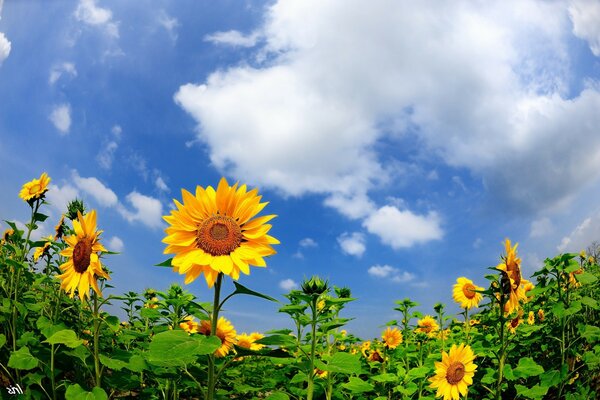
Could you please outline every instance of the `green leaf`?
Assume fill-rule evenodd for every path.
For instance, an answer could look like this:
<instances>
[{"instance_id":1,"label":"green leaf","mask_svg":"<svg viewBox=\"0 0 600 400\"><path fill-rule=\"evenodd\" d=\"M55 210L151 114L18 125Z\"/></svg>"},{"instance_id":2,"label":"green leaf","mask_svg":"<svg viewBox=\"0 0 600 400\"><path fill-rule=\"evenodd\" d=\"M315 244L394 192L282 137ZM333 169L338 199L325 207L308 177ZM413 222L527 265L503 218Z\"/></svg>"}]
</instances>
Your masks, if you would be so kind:
<instances>
[{"instance_id":1,"label":"green leaf","mask_svg":"<svg viewBox=\"0 0 600 400\"><path fill-rule=\"evenodd\" d=\"M398 381L399 377L397 375L390 373L384 373L386 374L382 374L371 376L371 380L372 380L379 383L385 383L394 382Z\"/></svg>"},{"instance_id":2,"label":"green leaf","mask_svg":"<svg viewBox=\"0 0 600 400\"><path fill-rule=\"evenodd\" d=\"M268 397L267 396L265 400L289 400L289 396L286 393L282 392L273 392Z\"/></svg>"},{"instance_id":3,"label":"green leaf","mask_svg":"<svg viewBox=\"0 0 600 400\"><path fill-rule=\"evenodd\" d=\"M162 267L172 267L171 261L172 263L173 258L169 258L169 259L162 262L158 264L155 264L155 266Z\"/></svg>"},{"instance_id":4,"label":"green leaf","mask_svg":"<svg viewBox=\"0 0 600 400\"><path fill-rule=\"evenodd\" d=\"M11 353L8 363L8 367L23 370L30 370L37 367L39 360L32 355L27 347L23 347L18 350Z\"/></svg>"},{"instance_id":5,"label":"green leaf","mask_svg":"<svg viewBox=\"0 0 600 400\"><path fill-rule=\"evenodd\" d=\"M504 368L504 372L503 374L505 379L512 381L516 379L513 373L513 369L512 368L509 364L505 364Z\"/></svg>"},{"instance_id":6,"label":"green leaf","mask_svg":"<svg viewBox=\"0 0 600 400\"><path fill-rule=\"evenodd\" d=\"M150 344L147 354L147 359L150 363L161 366L182 366L194 362L198 355L210 354L217 350L221 345L220 339L215 336L208 337L203 335L196 335L192 336L182 330L173 330L159 333L155 336Z\"/></svg>"},{"instance_id":7,"label":"green leaf","mask_svg":"<svg viewBox=\"0 0 600 400\"><path fill-rule=\"evenodd\" d=\"M584 338L585 338L588 343L592 344L598 341L600 341L600 327L595 326L591 325L579 325L578 328L579 326L580 335Z\"/></svg>"},{"instance_id":8,"label":"green leaf","mask_svg":"<svg viewBox=\"0 0 600 400\"><path fill-rule=\"evenodd\" d=\"M368 392L374 390L374 386L369 383L364 381L357 377L350 377L348 382L342 385L346 389L354 393L361 393Z\"/></svg>"},{"instance_id":9,"label":"green leaf","mask_svg":"<svg viewBox=\"0 0 600 400\"><path fill-rule=\"evenodd\" d=\"M417 378L422 378L426 376L430 373L430 368L424 366L422 367L414 368L409 371L407 375L411 380Z\"/></svg>"},{"instance_id":10,"label":"green leaf","mask_svg":"<svg viewBox=\"0 0 600 400\"><path fill-rule=\"evenodd\" d=\"M543 367L537 364L531 357L525 357L520 359L517 366L513 371L515 377L520 378L526 378L532 376L536 376L542 374L544 371Z\"/></svg>"},{"instance_id":11,"label":"green leaf","mask_svg":"<svg viewBox=\"0 0 600 400\"><path fill-rule=\"evenodd\" d=\"M99 358L101 363L107 367L114 370L119 371L124 368L128 367L129 363L118 359L108 357L100 353Z\"/></svg>"},{"instance_id":12,"label":"green leaf","mask_svg":"<svg viewBox=\"0 0 600 400\"><path fill-rule=\"evenodd\" d=\"M272 345L286 347L294 347L297 345L295 337L290 335L276 334L274 335L267 336L256 341L256 343L266 345Z\"/></svg>"},{"instance_id":13,"label":"green leaf","mask_svg":"<svg viewBox=\"0 0 600 400\"><path fill-rule=\"evenodd\" d=\"M67 389L65 395L66 400L108 400L108 396L104 390L98 387L94 387L91 392L89 392L82 388L78 383L74 385L70 385Z\"/></svg>"},{"instance_id":14,"label":"green leaf","mask_svg":"<svg viewBox=\"0 0 600 400\"><path fill-rule=\"evenodd\" d=\"M585 271L580 274L576 274L574 275L578 282L579 282L583 285L586 285L594 282L598 280L598 278L593 274L589 272Z\"/></svg>"},{"instance_id":15,"label":"green leaf","mask_svg":"<svg viewBox=\"0 0 600 400\"><path fill-rule=\"evenodd\" d=\"M590 297L586 296L585 296L580 299L581 303L593 309L598 310L598 302L594 299Z\"/></svg>"},{"instance_id":16,"label":"green leaf","mask_svg":"<svg viewBox=\"0 0 600 400\"><path fill-rule=\"evenodd\" d=\"M574 315L581 311L582 307L581 302L577 301L576 301L572 303L571 304L568 308L564 310L564 316L569 316Z\"/></svg>"},{"instance_id":17,"label":"green leaf","mask_svg":"<svg viewBox=\"0 0 600 400\"><path fill-rule=\"evenodd\" d=\"M83 344L83 341L77 337L76 333L72 330L68 329L64 329L57 332L53 334L46 340L44 342L52 344L63 344L71 348L75 348Z\"/></svg>"},{"instance_id":18,"label":"green leaf","mask_svg":"<svg viewBox=\"0 0 600 400\"><path fill-rule=\"evenodd\" d=\"M4 334L0 334L0 348L3 347L6 342L6 336Z\"/></svg>"},{"instance_id":19,"label":"green leaf","mask_svg":"<svg viewBox=\"0 0 600 400\"><path fill-rule=\"evenodd\" d=\"M234 285L235 285L236 289L231 295L232 296L238 294L244 294L262 298L270 301L277 302L277 300L269 296L249 289L242 285L237 282L233 281Z\"/></svg>"},{"instance_id":20,"label":"green leaf","mask_svg":"<svg viewBox=\"0 0 600 400\"><path fill-rule=\"evenodd\" d=\"M543 373L540 377L540 382L541 386L548 387L548 388L553 387L557 385L561 382L561 372L557 370L551 370Z\"/></svg>"},{"instance_id":21,"label":"green leaf","mask_svg":"<svg viewBox=\"0 0 600 400\"><path fill-rule=\"evenodd\" d=\"M348 374L359 374L361 370L361 366L359 356L341 352L338 352L328 359L327 363L321 362L318 360L314 360L319 362L317 368L321 369L321 370L330 372Z\"/></svg>"},{"instance_id":22,"label":"green leaf","mask_svg":"<svg viewBox=\"0 0 600 400\"><path fill-rule=\"evenodd\" d=\"M548 390L548 387L543 387L538 384L530 388L520 385L514 385L518 395L531 399L542 399L546 394Z\"/></svg>"},{"instance_id":23,"label":"green leaf","mask_svg":"<svg viewBox=\"0 0 600 400\"><path fill-rule=\"evenodd\" d=\"M128 369L134 372L141 372L148 368L148 366L144 358L139 355L136 354L131 357L127 366Z\"/></svg>"},{"instance_id":24,"label":"green leaf","mask_svg":"<svg viewBox=\"0 0 600 400\"><path fill-rule=\"evenodd\" d=\"M153 320L153 319L157 319L161 317L161 314L159 310L151 308L142 308L140 312L140 316L143 318L147 318Z\"/></svg>"},{"instance_id":25,"label":"green leaf","mask_svg":"<svg viewBox=\"0 0 600 400\"><path fill-rule=\"evenodd\" d=\"M39 222L43 222L49 217L46 215L38 212L36 213L35 213L33 217L34 221Z\"/></svg>"}]
</instances>

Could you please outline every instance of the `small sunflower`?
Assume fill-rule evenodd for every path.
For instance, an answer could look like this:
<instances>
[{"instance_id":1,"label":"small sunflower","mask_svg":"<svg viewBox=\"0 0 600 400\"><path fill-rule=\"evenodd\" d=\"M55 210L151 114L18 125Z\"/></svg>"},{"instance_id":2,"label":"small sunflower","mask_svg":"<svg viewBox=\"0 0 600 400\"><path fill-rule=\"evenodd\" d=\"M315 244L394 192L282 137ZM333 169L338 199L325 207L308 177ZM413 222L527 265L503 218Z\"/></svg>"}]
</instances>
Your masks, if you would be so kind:
<instances>
[{"instance_id":1,"label":"small sunflower","mask_svg":"<svg viewBox=\"0 0 600 400\"><path fill-rule=\"evenodd\" d=\"M244 333L237 335L237 341L236 345L240 347L255 351L262 349L265 346L254 342L265 337L262 334L255 332L249 335Z\"/></svg>"},{"instance_id":2,"label":"small sunflower","mask_svg":"<svg viewBox=\"0 0 600 400\"><path fill-rule=\"evenodd\" d=\"M10 237L14 235L14 230L11 228L7 229L6 229L3 234L2 237L3 242L7 242L9 241Z\"/></svg>"},{"instance_id":3,"label":"small sunflower","mask_svg":"<svg viewBox=\"0 0 600 400\"><path fill-rule=\"evenodd\" d=\"M476 291L484 289L474 285L472 281L464 277L459 277L456 284L453 287L453 299L463 308L472 308L477 307L479 303L482 299L482 295Z\"/></svg>"},{"instance_id":4,"label":"small sunflower","mask_svg":"<svg viewBox=\"0 0 600 400\"><path fill-rule=\"evenodd\" d=\"M31 181L24 184L18 196L25 201L35 200L41 198L45 194L48 189L48 185L51 179L45 171L39 178L35 178Z\"/></svg>"},{"instance_id":5,"label":"small sunflower","mask_svg":"<svg viewBox=\"0 0 600 400\"><path fill-rule=\"evenodd\" d=\"M540 322L544 321L545 317L545 314L543 309L539 309L537 315L538 313L538 318Z\"/></svg>"},{"instance_id":6,"label":"small sunflower","mask_svg":"<svg viewBox=\"0 0 600 400\"><path fill-rule=\"evenodd\" d=\"M418 328L414 332L426 334L431 337L439 330L439 326L436 321L432 316L427 315L421 319L417 321Z\"/></svg>"},{"instance_id":7,"label":"small sunflower","mask_svg":"<svg viewBox=\"0 0 600 400\"><path fill-rule=\"evenodd\" d=\"M519 314L518 316L509 321L507 321L507 327L512 334L515 334L516 332L517 327L521 324L522 320L521 316Z\"/></svg>"},{"instance_id":8,"label":"small sunflower","mask_svg":"<svg viewBox=\"0 0 600 400\"><path fill-rule=\"evenodd\" d=\"M200 324L194 321L194 319L192 316L188 316L184 318L184 321L179 324L180 328L181 328L190 334L194 333L198 333L199 331Z\"/></svg>"},{"instance_id":9,"label":"small sunflower","mask_svg":"<svg viewBox=\"0 0 600 400\"><path fill-rule=\"evenodd\" d=\"M505 304L505 312L509 314L519 309L519 301L527 301L527 297L525 291L524 286L529 284L529 281L522 278L520 265L521 263L521 259L517 257L516 248L517 250L518 242L513 248L509 239L506 239L505 244L506 255L503 258L503 262L498 265L497 268L502 271L502 278L505 284L502 284L503 292L509 297Z\"/></svg>"},{"instance_id":10,"label":"small sunflower","mask_svg":"<svg viewBox=\"0 0 600 400\"><path fill-rule=\"evenodd\" d=\"M360 350L363 356L363 357L367 358L368 357L367 352L371 347L371 343L370 341L366 341L361 344Z\"/></svg>"},{"instance_id":11,"label":"small sunflower","mask_svg":"<svg viewBox=\"0 0 600 400\"><path fill-rule=\"evenodd\" d=\"M458 400L460 396L465 396L468 391L468 386L473 383L473 377L477 366L473 363L475 356L470 346L462 344L460 346L452 345L449 353L443 352L441 362L435 362L435 376L428 379L431 383L430 387L437 390L436 397L443 397L443 400Z\"/></svg>"},{"instance_id":12,"label":"small sunflower","mask_svg":"<svg viewBox=\"0 0 600 400\"><path fill-rule=\"evenodd\" d=\"M182 189L183 204L175 200L176 209L171 211L171 215L162 218L171 225L165 229L166 236L162 241L167 244L164 254L175 254L172 263L174 271L185 275L185 284L190 283L203 273L209 287L213 286L219 273L224 273L236 281L242 273L249 275L251 266L266 267L264 257L276 254L271 245L280 243L277 239L267 234L271 227L267 222L276 215L256 216L268 203L262 202L257 189L247 191L246 184L238 187L238 183L230 187L225 178L222 178L216 190L210 186L205 189L199 186L194 194Z\"/></svg>"},{"instance_id":13,"label":"small sunflower","mask_svg":"<svg viewBox=\"0 0 600 400\"><path fill-rule=\"evenodd\" d=\"M45 240L44 245L40 247L37 247L34 253L33 258L36 263L39 259L41 257L47 253L53 240L52 236L49 237L46 237Z\"/></svg>"},{"instance_id":14,"label":"small sunflower","mask_svg":"<svg viewBox=\"0 0 600 400\"><path fill-rule=\"evenodd\" d=\"M60 255L69 259L59 267L63 273L57 277L61 279L61 287L73 298L76 289L81 300L84 300L89 294L90 285L99 296L103 296L97 284L97 278L101 277L106 279L110 279L109 275L103 270L98 253L107 251L99 241L99 237L102 231L96 230L96 211L94 209L84 216L78 213L78 218L72 222L75 234L65 238L65 243L69 246L61 251Z\"/></svg>"},{"instance_id":15,"label":"small sunflower","mask_svg":"<svg viewBox=\"0 0 600 400\"><path fill-rule=\"evenodd\" d=\"M231 322L223 317L220 317L217 322L216 336L221 340L222 345L214 352L216 357L225 357L233 347L236 342L236 332ZM199 333L209 336L211 335L211 321L207 320L204 320L200 322Z\"/></svg>"},{"instance_id":16,"label":"small sunflower","mask_svg":"<svg viewBox=\"0 0 600 400\"><path fill-rule=\"evenodd\" d=\"M534 325L535 321L535 315L533 311L529 311L528 316L527 323L530 325Z\"/></svg>"},{"instance_id":17,"label":"small sunflower","mask_svg":"<svg viewBox=\"0 0 600 400\"><path fill-rule=\"evenodd\" d=\"M398 345L402 343L403 339L402 334L397 328L393 328L388 327L382 334L382 338L385 346L391 349L395 349Z\"/></svg>"},{"instance_id":18,"label":"small sunflower","mask_svg":"<svg viewBox=\"0 0 600 400\"><path fill-rule=\"evenodd\" d=\"M65 216L66 215L62 214L60 219L58 223L55 227L55 235L54 240L56 241L60 239L63 236L64 232L64 222Z\"/></svg>"},{"instance_id":19,"label":"small sunflower","mask_svg":"<svg viewBox=\"0 0 600 400\"><path fill-rule=\"evenodd\" d=\"M328 372L326 371L320 370L316 368L314 370L315 376L319 377L320 378L326 378L328 374Z\"/></svg>"},{"instance_id":20,"label":"small sunflower","mask_svg":"<svg viewBox=\"0 0 600 400\"><path fill-rule=\"evenodd\" d=\"M368 361L371 362L383 362L384 360L384 359L381 355L378 350L372 350L370 353L369 357L368 355Z\"/></svg>"}]
</instances>

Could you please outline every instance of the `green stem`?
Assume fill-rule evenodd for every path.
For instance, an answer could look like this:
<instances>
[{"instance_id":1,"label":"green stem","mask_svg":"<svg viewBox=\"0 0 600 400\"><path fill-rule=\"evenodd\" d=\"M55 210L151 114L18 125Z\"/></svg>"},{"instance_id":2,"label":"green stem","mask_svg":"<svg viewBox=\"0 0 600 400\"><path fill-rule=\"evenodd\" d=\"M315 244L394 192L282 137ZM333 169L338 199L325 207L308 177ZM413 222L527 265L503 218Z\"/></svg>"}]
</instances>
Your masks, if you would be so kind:
<instances>
[{"instance_id":1,"label":"green stem","mask_svg":"<svg viewBox=\"0 0 600 400\"><path fill-rule=\"evenodd\" d=\"M214 290L213 311L211 323L211 329L210 336L216 336L219 309L220 307L220 293L223 275L223 273L219 273L215 285ZM207 400L214 400L215 396L216 381L215 366L215 357L213 353L208 356L208 379L206 397Z\"/></svg>"},{"instance_id":2,"label":"green stem","mask_svg":"<svg viewBox=\"0 0 600 400\"><path fill-rule=\"evenodd\" d=\"M51 374L51 378L52 398L54 400L56 400L56 391L55 376L54 365L55 357L55 353L54 344L51 344L51 358L50 362Z\"/></svg>"},{"instance_id":3,"label":"green stem","mask_svg":"<svg viewBox=\"0 0 600 400\"><path fill-rule=\"evenodd\" d=\"M469 334L470 328L470 320L469 315L468 308L465 307L465 324L466 338L467 344L470 344L470 338Z\"/></svg>"},{"instance_id":4,"label":"green stem","mask_svg":"<svg viewBox=\"0 0 600 400\"><path fill-rule=\"evenodd\" d=\"M101 374L99 356L99 330L100 324L98 312L99 312L99 307L98 302L97 295L94 291L93 296L93 338L94 356L95 378L95 387L101 387Z\"/></svg>"},{"instance_id":5,"label":"green stem","mask_svg":"<svg viewBox=\"0 0 600 400\"><path fill-rule=\"evenodd\" d=\"M313 400L314 384L314 360L316 348L316 336L317 314L317 307L318 297L314 296L311 300L311 310L312 314L311 325L311 350L310 357L309 370L307 376L308 380L307 395L307 400Z\"/></svg>"},{"instance_id":6,"label":"green stem","mask_svg":"<svg viewBox=\"0 0 600 400\"><path fill-rule=\"evenodd\" d=\"M502 390L503 372L505 360L505 337L504 333L505 329L504 307L505 303L505 295L501 294L499 302L500 308L500 333L500 350L498 355L499 361L499 366L498 377L496 385L496 400L502 400Z\"/></svg>"}]
</instances>

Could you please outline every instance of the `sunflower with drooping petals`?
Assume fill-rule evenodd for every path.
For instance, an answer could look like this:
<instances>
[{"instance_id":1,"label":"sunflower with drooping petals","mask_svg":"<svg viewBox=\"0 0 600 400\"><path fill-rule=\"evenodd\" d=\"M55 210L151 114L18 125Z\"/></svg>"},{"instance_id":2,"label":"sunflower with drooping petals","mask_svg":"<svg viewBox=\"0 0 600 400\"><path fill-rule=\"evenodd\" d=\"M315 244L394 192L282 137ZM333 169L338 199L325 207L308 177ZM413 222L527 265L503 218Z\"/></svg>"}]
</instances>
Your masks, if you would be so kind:
<instances>
[{"instance_id":1,"label":"sunflower with drooping petals","mask_svg":"<svg viewBox=\"0 0 600 400\"><path fill-rule=\"evenodd\" d=\"M509 314L516 310L519 310L519 301L527 301L527 297L525 291L525 286L530 282L522 278L520 265L521 263L521 259L517 257L516 250L518 246L518 242L513 248L509 239L505 239L505 248L506 254L503 258L503 262L497 265L497 269L501 270L503 283L501 286L505 295L508 295L508 299L505 304L504 311Z\"/></svg>"},{"instance_id":2,"label":"sunflower with drooping petals","mask_svg":"<svg viewBox=\"0 0 600 400\"><path fill-rule=\"evenodd\" d=\"M482 291L484 288L473 285L473 282L465 277L459 277L456 284L453 287L453 299L463 308L471 308L478 307L479 302L482 300L482 295L476 291Z\"/></svg>"},{"instance_id":3,"label":"sunflower with drooping petals","mask_svg":"<svg viewBox=\"0 0 600 400\"><path fill-rule=\"evenodd\" d=\"M46 192L51 179L45 171L39 178L35 178L29 182L25 183L19 193L19 197L25 201L35 200L41 198Z\"/></svg>"},{"instance_id":4,"label":"sunflower with drooping petals","mask_svg":"<svg viewBox=\"0 0 600 400\"><path fill-rule=\"evenodd\" d=\"M60 255L69 259L59 267L63 273L57 277L61 279L61 287L73 298L76 289L82 302L89 295L89 291L90 285L98 296L103 296L97 284L97 277L110 279L109 275L103 270L98 253L107 251L99 240L100 235L102 231L96 230L96 211L92 210L84 216L78 213L78 218L73 221L73 227L75 234L65 238L65 243L69 246L61 251Z\"/></svg>"},{"instance_id":5,"label":"sunflower with drooping petals","mask_svg":"<svg viewBox=\"0 0 600 400\"><path fill-rule=\"evenodd\" d=\"M421 319L417 323L418 327L414 331L418 333L422 333L426 334L431 337L435 335L435 332L439 331L439 326L436 321L432 316L427 315Z\"/></svg>"},{"instance_id":6,"label":"sunflower with drooping petals","mask_svg":"<svg viewBox=\"0 0 600 400\"><path fill-rule=\"evenodd\" d=\"M402 343L403 339L402 334L397 328L393 328L388 327L382 334L383 343L387 347L391 349L395 349L398 345Z\"/></svg>"},{"instance_id":7,"label":"sunflower with drooping petals","mask_svg":"<svg viewBox=\"0 0 600 400\"><path fill-rule=\"evenodd\" d=\"M65 231L64 221L65 219L65 214L62 214L60 219L58 223L55 227L55 233L54 240L56 241L60 239L63 235Z\"/></svg>"},{"instance_id":8,"label":"sunflower with drooping petals","mask_svg":"<svg viewBox=\"0 0 600 400\"><path fill-rule=\"evenodd\" d=\"M223 177L216 190L210 186L205 189L198 186L194 194L182 189L183 204L174 199L177 209L171 211L171 215L162 217L171 225L165 230L167 236L162 241L167 244L164 254L175 254L171 262L174 271L185 275L185 284L190 283L203 273L209 287L213 286L220 272L235 280L239 278L241 272L247 275L251 272L249 266L266 267L264 257L276 254L271 245L278 244L278 240L267 234L272 226L266 223L276 215L256 216L267 204L258 193L257 189L248 191L246 185L235 184L231 187Z\"/></svg>"},{"instance_id":9,"label":"sunflower with drooping petals","mask_svg":"<svg viewBox=\"0 0 600 400\"><path fill-rule=\"evenodd\" d=\"M429 378L431 388L437 389L436 398L443 397L443 400L458 400L461 396L465 396L468 391L468 386L472 384L475 371L477 367L474 363L475 355L469 345L460 344L460 346L452 345L449 353L443 352L441 362L435 362L435 376Z\"/></svg>"},{"instance_id":10,"label":"sunflower with drooping petals","mask_svg":"<svg viewBox=\"0 0 600 400\"><path fill-rule=\"evenodd\" d=\"M215 351L214 355L217 357L225 357L237 342L237 334L232 323L223 317L220 317L217 322L216 336L221 340L221 346ZM198 332L207 336L211 336L211 321L207 320L202 320Z\"/></svg>"},{"instance_id":11,"label":"sunflower with drooping petals","mask_svg":"<svg viewBox=\"0 0 600 400\"><path fill-rule=\"evenodd\" d=\"M45 240L44 245L40 247L37 247L34 253L33 258L36 263L39 259L41 257L45 254L47 254L49 248L53 240L53 236L51 236L44 238Z\"/></svg>"}]
</instances>

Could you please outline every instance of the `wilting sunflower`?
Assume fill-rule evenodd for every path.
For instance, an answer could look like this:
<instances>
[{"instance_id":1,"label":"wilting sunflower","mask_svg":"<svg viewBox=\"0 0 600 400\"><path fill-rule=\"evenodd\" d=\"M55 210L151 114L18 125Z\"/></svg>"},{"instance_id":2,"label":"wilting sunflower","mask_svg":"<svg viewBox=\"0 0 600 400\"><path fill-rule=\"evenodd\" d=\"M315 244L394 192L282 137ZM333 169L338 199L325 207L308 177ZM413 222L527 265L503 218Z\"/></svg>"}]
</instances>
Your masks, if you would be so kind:
<instances>
[{"instance_id":1,"label":"wilting sunflower","mask_svg":"<svg viewBox=\"0 0 600 400\"><path fill-rule=\"evenodd\" d=\"M190 283L203 273L208 286L212 287L221 272L235 280L239 278L240 273L249 274L251 266L266 267L264 257L276 254L271 245L280 243L277 239L267 234L271 227L267 222L276 216L268 215L254 218L268 203L262 202L257 189L247 191L246 184L239 187L237 183L231 187L223 177L216 190L209 186L205 189L198 185L195 195L182 189L183 204L174 199L177 210L171 210L171 215L163 217L170 225L165 231L167 235L162 241L167 244L164 254L175 254L172 262L173 270L186 275L185 284Z\"/></svg>"},{"instance_id":2,"label":"wilting sunflower","mask_svg":"<svg viewBox=\"0 0 600 400\"><path fill-rule=\"evenodd\" d=\"M56 241L60 239L63 236L64 232L64 227L65 229L64 222L65 216L66 215L62 214L60 219L58 223L55 227L55 233L54 240Z\"/></svg>"},{"instance_id":3,"label":"wilting sunflower","mask_svg":"<svg viewBox=\"0 0 600 400\"><path fill-rule=\"evenodd\" d=\"M264 338L264 335L259 333L255 332L249 335L244 333L237 335L237 346L255 351L262 349L264 345L256 343L255 342L260 339Z\"/></svg>"},{"instance_id":4,"label":"wilting sunflower","mask_svg":"<svg viewBox=\"0 0 600 400\"><path fill-rule=\"evenodd\" d=\"M97 277L101 277L106 279L110 279L109 275L104 271L100 262L98 253L107 251L99 241L99 237L102 231L96 230L96 212L93 210L84 216L78 213L78 218L73 221L73 227L75 234L65 238L65 243L69 246L60 252L61 255L69 259L59 267L63 273L57 277L61 279L61 286L72 298L77 288L80 299L84 300L89 294L90 285L99 296L103 296L97 284Z\"/></svg>"},{"instance_id":5,"label":"wilting sunflower","mask_svg":"<svg viewBox=\"0 0 600 400\"><path fill-rule=\"evenodd\" d=\"M509 314L519 309L519 301L526 301L527 297L523 286L530 284L528 280L522 279L520 263L521 265L521 259L517 257L516 251L518 244L518 242L513 248L509 239L506 239L505 244L506 255L503 258L503 262L498 264L497 268L502 271L502 278L505 283L501 285L504 294L509 296L506 302L504 311Z\"/></svg>"},{"instance_id":6,"label":"wilting sunflower","mask_svg":"<svg viewBox=\"0 0 600 400\"><path fill-rule=\"evenodd\" d=\"M45 193L48 189L48 185L51 179L44 171L39 179L35 178L31 181L24 184L18 196L25 201L33 200L41 198Z\"/></svg>"},{"instance_id":7,"label":"wilting sunflower","mask_svg":"<svg viewBox=\"0 0 600 400\"><path fill-rule=\"evenodd\" d=\"M402 334L397 328L393 328L388 327L382 334L382 338L385 346L391 349L395 349L398 345L402 343L403 339Z\"/></svg>"},{"instance_id":8,"label":"wilting sunflower","mask_svg":"<svg viewBox=\"0 0 600 400\"><path fill-rule=\"evenodd\" d=\"M474 285L472 281L464 277L459 277L456 284L453 287L453 299L463 308L472 308L477 307L479 303L482 299L482 295L475 291L479 290L483 290L483 288Z\"/></svg>"},{"instance_id":9,"label":"wilting sunflower","mask_svg":"<svg viewBox=\"0 0 600 400\"><path fill-rule=\"evenodd\" d=\"M460 396L466 395L468 390L468 386L472 384L475 371L477 367L473 362L475 356L470 346L462 344L460 346L452 345L449 353L443 352L441 362L435 362L435 376L428 379L431 383L430 387L437 390L436 397L443 397L443 400L458 400Z\"/></svg>"},{"instance_id":10,"label":"wilting sunflower","mask_svg":"<svg viewBox=\"0 0 600 400\"><path fill-rule=\"evenodd\" d=\"M427 334L430 337L436 334L434 333L439 330L439 326L434 318L428 315L417 321L418 328L416 328L414 332Z\"/></svg>"},{"instance_id":11,"label":"wilting sunflower","mask_svg":"<svg viewBox=\"0 0 600 400\"><path fill-rule=\"evenodd\" d=\"M223 317L219 317L217 324L216 335L221 341L222 344L214 353L216 357L225 357L233 347L236 342L236 332L231 322ZM209 336L211 335L211 321L207 320L204 320L200 322L199 333Z\"/></svg>"}]
</instances>

